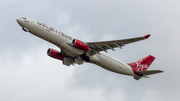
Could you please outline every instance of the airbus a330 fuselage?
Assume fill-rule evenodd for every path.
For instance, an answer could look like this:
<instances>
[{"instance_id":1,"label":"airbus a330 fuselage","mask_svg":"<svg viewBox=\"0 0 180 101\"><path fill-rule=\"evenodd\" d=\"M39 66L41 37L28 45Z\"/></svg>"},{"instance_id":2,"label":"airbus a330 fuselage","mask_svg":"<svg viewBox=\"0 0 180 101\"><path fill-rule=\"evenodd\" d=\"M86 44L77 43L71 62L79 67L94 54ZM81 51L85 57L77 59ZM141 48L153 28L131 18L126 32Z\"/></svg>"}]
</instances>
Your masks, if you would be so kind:
<instances>
[{"instance_id":1,"label":"airbus a330 fuselage","mask_svg":"<svg viewBox=\"0 0 180 101\"><path fill-rule=\"evenodd\" d=\"M131 43L142 40L146 39L151 35L148 35L140 37L133 38L120 40L107 41L103 42L83 42L65 34L36 20L31 19L22 17L23 18L17 19L17 21L24 31L29 32L51 43L55 45L61 49L61 52L49 48L47 52L49 56L59 60L62 60L63 64L68 66L76 64L82 64L86 62L92 63L111 71L114 72L118 73L132 76L137 80L141 78L142 77L148 77L147 75L163 72L159 70L153 70L147 71L148 68L153 61L156 58L150 55L136 62L129 64L124 63L120 61L118 61L106 55L101 53L101 51L103 51L107 52L108 49L115 50L113 49L117 47L121 48L125 45Z\"/></svg>"}]
</instances>

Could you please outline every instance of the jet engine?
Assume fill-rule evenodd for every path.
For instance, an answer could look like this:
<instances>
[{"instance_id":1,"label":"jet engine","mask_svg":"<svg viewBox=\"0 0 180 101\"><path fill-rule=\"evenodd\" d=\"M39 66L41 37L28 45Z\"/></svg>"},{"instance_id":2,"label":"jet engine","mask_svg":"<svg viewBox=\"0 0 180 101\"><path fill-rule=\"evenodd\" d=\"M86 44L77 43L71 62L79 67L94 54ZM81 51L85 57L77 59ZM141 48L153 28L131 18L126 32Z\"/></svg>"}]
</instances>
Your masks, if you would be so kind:
<instances>
[{"instance_id":1,"label":"jet engine","mask_svg":"<svg viewBox=\"0 0 180 101\"><path fill-rule=\"evenodd\" d=\"M59 60L63 60L64 58L64 57L60 52L50 48L47 50L47 55L51 57Z\"/></svg>"},{"instance_id":2,"label":"jet engine","mask_svg":"<svg viewBox=\"0 0 180 101\"><path fill-rule=\"evenodd\" d=\"M73 39L71 45L77 48L82 50L87 51L89 50L89 46L83 42L79 40L75 39Z\"/></svg>"}]
</instances>

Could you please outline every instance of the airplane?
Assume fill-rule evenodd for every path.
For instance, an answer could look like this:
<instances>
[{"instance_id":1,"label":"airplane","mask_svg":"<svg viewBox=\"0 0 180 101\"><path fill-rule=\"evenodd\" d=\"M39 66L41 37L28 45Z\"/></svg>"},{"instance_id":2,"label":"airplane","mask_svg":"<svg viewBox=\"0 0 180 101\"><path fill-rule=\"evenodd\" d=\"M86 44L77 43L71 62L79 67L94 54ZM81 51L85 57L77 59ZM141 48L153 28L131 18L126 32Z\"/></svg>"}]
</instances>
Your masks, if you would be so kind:
<instances>
[{"instance_id":1,"label":"airplane","mask_svg":"<svg viewBox=\"0 0 180 101\"><path fill-rule=\"evenodd\" d=\"M121 48L127 44L128 44L150 38L150 34L144 36L133 38L118 40L109 41L97 42L84 42L67 35L39 21L28 18L22 17L18 19L15 19L25 32L29 32L34 35L43 39L55 45L60 48L61 52L54 49L49 48L47 51L47 55L51 57L62 61L63 64L67 66L78 64L80 65L86 62L87 63L91 63L99 66L105 69L113 72L130 76L132 76L137 80L141 79L142 77L147 78L149 78L148 74L149 75L164 72L160 70L147 70L151 64L155 59L155 57L151 55L149 55L135 62L131 63L126 63L119 61L116 60L102 53L101 51L103 51L108 52L106 51L110 49L114 51L116 50L113 48Z\"/></svg>"}]
</instances>

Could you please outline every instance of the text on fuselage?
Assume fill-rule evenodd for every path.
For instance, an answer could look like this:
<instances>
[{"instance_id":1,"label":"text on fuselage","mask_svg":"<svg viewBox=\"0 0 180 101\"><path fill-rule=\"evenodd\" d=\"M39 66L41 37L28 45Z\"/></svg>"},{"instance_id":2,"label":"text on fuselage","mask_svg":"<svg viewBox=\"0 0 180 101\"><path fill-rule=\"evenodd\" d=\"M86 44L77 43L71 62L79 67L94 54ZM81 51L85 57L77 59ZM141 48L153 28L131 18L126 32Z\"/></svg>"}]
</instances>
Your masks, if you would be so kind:
<instances>
[{"instance_id":1,"label":"text on fuselage","mask_svg":"<svg viewBox=\"0 0 180 101\"><path fill-rule=\"evenodd\" d=\"M73 40L73 38L61 32L60 32L53 28L48 26L45 24L38 21L37 20L37 24L45 28L46 28L46 29L49 33L50 31L58 34L68 39Z\"/></svg>"}]
</instances>

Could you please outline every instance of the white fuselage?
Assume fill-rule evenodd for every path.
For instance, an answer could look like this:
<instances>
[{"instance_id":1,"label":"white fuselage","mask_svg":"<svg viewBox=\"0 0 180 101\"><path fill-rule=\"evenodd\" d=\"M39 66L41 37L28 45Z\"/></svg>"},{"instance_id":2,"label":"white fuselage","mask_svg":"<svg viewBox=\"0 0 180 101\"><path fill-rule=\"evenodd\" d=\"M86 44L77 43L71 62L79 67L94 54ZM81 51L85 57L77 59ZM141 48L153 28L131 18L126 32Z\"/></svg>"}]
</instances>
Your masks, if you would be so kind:
<instances>
[{"instance_id":1,"label":"white fuselage","mask_svg":"<svg viewBox=\"0 0 180 101\"><path fill-rule=\"evenodd\" d=\"M53 28L46 25L38 21L30 19L24 19L20 18L22 19L17 19L17 22L27 31L28 31L33 34L59 47L64 54L71 57L76 57L81 55L85 52L81 50L74 47L69 44L70 43L72 42L73 38L63 33L58 31ZM118 61L106 55L101 53L98 53L90 57L90 61L89 62L97 65L103 68L111 71L114 72L127 75L135 76L135 74L133 72L131 67L127 64L120 61Z\"/></svg>"}]
</instances>

